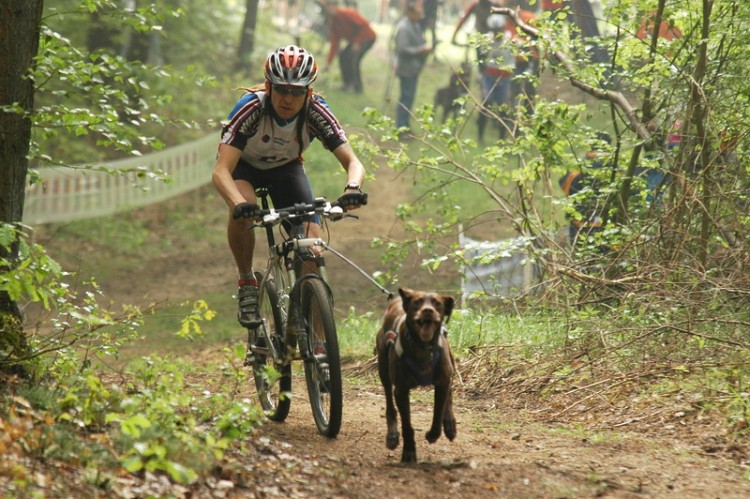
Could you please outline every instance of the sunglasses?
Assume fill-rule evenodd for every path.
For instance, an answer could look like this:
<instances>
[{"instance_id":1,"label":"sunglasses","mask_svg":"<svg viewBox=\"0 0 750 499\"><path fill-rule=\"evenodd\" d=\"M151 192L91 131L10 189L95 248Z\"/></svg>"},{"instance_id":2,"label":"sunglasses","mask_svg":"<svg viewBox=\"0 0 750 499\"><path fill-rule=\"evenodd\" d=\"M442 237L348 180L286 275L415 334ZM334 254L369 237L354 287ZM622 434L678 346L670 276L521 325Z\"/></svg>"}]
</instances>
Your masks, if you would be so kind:
<instances>
[{"instance_id":1,"label":"sunglasses","mask_svg":"<svg viewBox=\"0 0 750 499\"><path fill-rule=\"evenodd\" d=\"M278 94L283 95L291 95L295 97L300 97L306 95L308 88L297 87L281 86L273 85L272 88L274 92L278 92Z\"/></svg>"}]
</instances>

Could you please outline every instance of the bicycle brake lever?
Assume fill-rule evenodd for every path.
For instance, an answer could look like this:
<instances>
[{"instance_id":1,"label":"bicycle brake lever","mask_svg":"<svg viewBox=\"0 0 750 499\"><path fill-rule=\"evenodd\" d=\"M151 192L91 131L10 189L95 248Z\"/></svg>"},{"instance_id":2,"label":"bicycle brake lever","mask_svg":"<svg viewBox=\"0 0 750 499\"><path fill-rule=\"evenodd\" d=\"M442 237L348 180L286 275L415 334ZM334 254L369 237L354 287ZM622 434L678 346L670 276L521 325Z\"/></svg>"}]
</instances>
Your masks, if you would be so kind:
<instances>
[{"instance_id":1,"label":"bicycle brake lever","mask_svg":"<svg viewBox=\"0 0 750 499\"><path fill-rule=\"evenodd\" d=\"M329 212L329 216L330 220L335 221L339 220L343 217L345 213L343 209L339 206L334 206L330 208Z\"/></svg>"}]
</instances>

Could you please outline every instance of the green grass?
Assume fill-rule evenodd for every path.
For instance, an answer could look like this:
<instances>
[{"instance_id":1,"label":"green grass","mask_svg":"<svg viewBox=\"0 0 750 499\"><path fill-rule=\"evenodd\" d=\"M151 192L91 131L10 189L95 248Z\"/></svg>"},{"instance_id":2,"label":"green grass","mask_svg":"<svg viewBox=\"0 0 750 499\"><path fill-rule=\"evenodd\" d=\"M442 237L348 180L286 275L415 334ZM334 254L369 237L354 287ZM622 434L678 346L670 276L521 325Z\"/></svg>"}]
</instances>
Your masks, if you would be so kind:
<instances>
[{"instance_id":1,"label":"green grass","mask_svg":"<svg viewBox=\"0 0 750 499\"><path fill-rule=\"evenodd\" d=\"M144 317L143 324L139 330L143 341L133 343L122 349L122 358L137 358L152 353L154 345L158 345L159 351L178 356L189 356L192 352L204 350L218 350L224 347L233 345L240 341L243 345L246 337L244 331L236 322L236 304L234 300L226 298L229 290L225 292L204 295L199 298L205 300L210 308L216 312L216 316L209 320L200 323L201 332L188 339L183 338L178 335L182 321L192 310L192 302L169 305L151 314Z\"/></svg>"},{"instance_id":2,"label":"green grass","mask_svg":"<svg viewBox=\"0 0 750 499\"><path fill-rule=\"evenodd\" d=\"M245 331L237 325L235 303L222 294L201 296L217 314L213 319L199 323L203 332L188 340L177 335L182 320L191 311L192 303L171 305L145 317L143 325L139 330L144 341L134 343L122 349L122 358L127 359L137 358L152 353L155 344L159 350L177 356L188 356L193 352L203 350L215 350L245 344ZM560 346L566 335L562 325L551 317L531 315L516 316L465 309L457 309L453 314L447 328L452 347L458 356L463 356L474 350L490 345L513 345L529 353L544 348L553 349ZM380 327L381 315L372 312L363 314L351 309L347 316L336 321L341 357L346 361L361 361L372 357L374 352L375 334Z\"/></svg>"}]
</instances>

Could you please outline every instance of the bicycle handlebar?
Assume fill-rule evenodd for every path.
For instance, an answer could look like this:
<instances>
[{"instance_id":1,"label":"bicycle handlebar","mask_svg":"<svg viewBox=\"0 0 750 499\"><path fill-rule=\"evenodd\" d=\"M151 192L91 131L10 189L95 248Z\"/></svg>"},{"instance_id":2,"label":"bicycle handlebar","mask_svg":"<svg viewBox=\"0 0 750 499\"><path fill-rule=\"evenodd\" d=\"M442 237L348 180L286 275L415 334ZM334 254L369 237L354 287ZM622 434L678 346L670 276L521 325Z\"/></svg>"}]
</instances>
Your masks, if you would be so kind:
<instances>
[{"instance_id":1,"label":"bicycle handlebar","mask_svg":"<svg viewBox=\"0 0 750 499\"><path fill-rule=\"evenodd\" d=\"M322 197L315 199L313 203L297 203L292 206L278 209L273 208L260 210L261 221L256 224L258 226L275 225L286 220L291 220L303 218L311 218L317 215L328 219L332 221L338 221L345 217L358 218L356 215L352 215L347 213L338 201L331 202ZM363 193L363 206L367 201L367 194Z\"/></svg>"}]
</instances>

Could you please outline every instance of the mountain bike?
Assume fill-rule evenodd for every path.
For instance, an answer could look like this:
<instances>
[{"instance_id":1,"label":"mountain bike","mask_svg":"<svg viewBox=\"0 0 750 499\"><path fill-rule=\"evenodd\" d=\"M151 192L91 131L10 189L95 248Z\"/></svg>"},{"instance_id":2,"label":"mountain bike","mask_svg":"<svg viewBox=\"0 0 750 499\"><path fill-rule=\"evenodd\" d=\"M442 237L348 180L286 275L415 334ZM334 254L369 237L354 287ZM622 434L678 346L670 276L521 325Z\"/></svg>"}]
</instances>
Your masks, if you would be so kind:
<instances>
[{"instance_id":1,"label":"mountain bike","mask_svg":"<svg viewBox=\"0 0 750 499\"><path fill-rule=\"evenodd\" d=\"M303 362L308 395L317 429L324 436L335 439L340 429L342 418L342 388L341 365L336 327L333 312L333 296L327 281L324 256L320 253L325 249L332 250L323 239L306 237L305 222L318 218L324 221L336 221L346 217L359 218L346 212L336 204L317 197L312 204L297 204L291 207L278 209L269 208L267 189L257 189L256 194L261 201L261 220L252 226L265 228L268 245L269 255L265 271L256 273L260 288L259 298L261 325L256 328L248 328L248 346L245 364L252 367L255 384L262 408L269 419L283 422L288 416L291 403L292 363L299 360ZM278 237L273 229L283 226Z\"/></svg>"}]
</instances>

